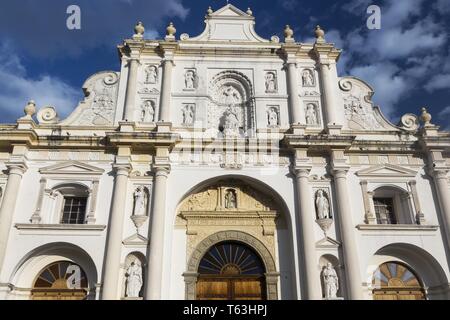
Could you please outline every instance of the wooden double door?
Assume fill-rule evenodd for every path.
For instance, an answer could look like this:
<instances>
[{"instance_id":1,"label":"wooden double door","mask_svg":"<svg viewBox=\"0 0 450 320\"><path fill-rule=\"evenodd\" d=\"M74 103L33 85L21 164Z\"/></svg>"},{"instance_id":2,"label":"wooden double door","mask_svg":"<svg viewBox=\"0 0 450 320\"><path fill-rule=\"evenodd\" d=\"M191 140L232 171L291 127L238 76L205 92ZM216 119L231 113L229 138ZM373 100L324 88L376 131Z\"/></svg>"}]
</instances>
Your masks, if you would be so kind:
<instances>
[{"instance_id":1,"label":"wooden double door","mask_svg":"<svg viewBox=\"0 0 450 320\"><path fill-rule=\"evenodd\" d=\"M215 277L203 276L205 277L200 277L197 283L197 299L200 300L266 300L265 287L265 282L263 277L243 277L239 276L225 277Z\"/></svg>"}]
</instances>

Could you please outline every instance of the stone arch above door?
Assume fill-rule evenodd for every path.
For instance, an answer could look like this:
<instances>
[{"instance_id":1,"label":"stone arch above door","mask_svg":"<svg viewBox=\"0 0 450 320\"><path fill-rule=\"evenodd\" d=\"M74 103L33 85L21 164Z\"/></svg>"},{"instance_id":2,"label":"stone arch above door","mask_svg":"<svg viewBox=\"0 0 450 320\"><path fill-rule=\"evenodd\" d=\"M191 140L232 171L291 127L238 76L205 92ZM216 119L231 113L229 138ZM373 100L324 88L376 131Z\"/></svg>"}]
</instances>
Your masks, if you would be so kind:
<instances>
[{"instance_id":1,"label":"stone arch above door","mask_svg":"<svg viewBox=\"0 0 450 320\"><path fill-rule=\"evenodd\" d=\"M227 241L233 241L240 242L252 248L260 257L265 265L266 271L267 299L272 300L276 300L278 297L278 290L277 286L279 274L276 269L276 264L273 256L265 245L256 238L251 235L241 231L221 231L208 236L199 243L191 254L187 264L187 271L183 274L186 284L186 300L193 300L197 297L195 292L198 275L198 268L201 260L211 247L219 243Z\"/></svg>"}]
</instances>

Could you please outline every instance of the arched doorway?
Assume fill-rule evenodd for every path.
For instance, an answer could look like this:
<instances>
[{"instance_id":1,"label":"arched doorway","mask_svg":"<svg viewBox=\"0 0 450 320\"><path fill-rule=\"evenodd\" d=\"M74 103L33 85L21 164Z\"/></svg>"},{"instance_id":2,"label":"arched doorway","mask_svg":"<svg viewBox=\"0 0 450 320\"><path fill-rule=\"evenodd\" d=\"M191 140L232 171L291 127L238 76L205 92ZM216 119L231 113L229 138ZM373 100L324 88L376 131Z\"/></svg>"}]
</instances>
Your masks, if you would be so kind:
<instances>
[{"instance_id":1,"label":"arched doorway","mask_svg":"<svg viewBox=\"0 0 450 320\"><path fill-rule=\"evenodd\" d=\"M201 260L198 268L197 297L198 300L262 300L266 299L265 268L263 262L256 252L245 244L235 241L225 241L217 244L211 247Z\"/></svg>"},{"instance_id":2,"label":"arched doorway","mask_svg":"<svg viewBox=\"0 0 450 320\"><path fill-rule=\"evenodd\" d=\"M373 291L373 296L374 300L425 300L425 292L423 288L422 283L413 270L403 263L395 262L387 262L380 265L374 274L372 284L374 288Z\"/></svg>"},{"instance_id":3,"label":"arched doorway","mask_svg":"<svg viewBox=\"0 0 450 320\"><path fill-rule=\"evenodd\" d=\"M34 283L31 293L31 298L34 300L83 300L87 298L88 291L88 282L87 277L83 269L78 265L68 261L60 261L49 265L40 272Z\"/></svg>"}]
</instances>

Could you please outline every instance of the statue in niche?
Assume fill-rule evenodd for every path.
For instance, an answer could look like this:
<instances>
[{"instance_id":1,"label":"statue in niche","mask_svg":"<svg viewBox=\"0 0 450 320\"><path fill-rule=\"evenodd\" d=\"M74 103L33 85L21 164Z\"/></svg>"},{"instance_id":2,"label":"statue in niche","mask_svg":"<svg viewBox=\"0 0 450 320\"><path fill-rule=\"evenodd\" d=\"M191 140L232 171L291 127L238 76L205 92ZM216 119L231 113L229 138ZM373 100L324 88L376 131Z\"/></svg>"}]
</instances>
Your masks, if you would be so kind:
<instances>
[{"instance_id":1,"label":"statue in niche","mask_svg":"<svg viewBox=\"0 0 450 320\"><path fill-rule=\"evenodd\" d=\"M266 92L276 92L276 77L274 73L272 72L267 72L265 77L266 81L265 86L266 84Z\"/></svg>"},{"instance_id":2,"label":"statue in niche","mask_svg":"<svg viewBox=\"0 0 450 320\"><path fill-rule=\"evenodd\" d=\"M313 125L318 124L318 119L317 115L316 106L313 104L311 103L307 105L305 117L306 117L306 123L309 125Z\"/></svg>"},{"instance_id":3,"label":"statue in niche","mask_svg":"<svg viewBox=\"0 0 450 320\"><path fill-rule=\"evenodd\" d=\"M187 70L185 74L185 88L188 89L194 89L195 87L195 72L192 70Z\"/></svg>"},{"instance_id":4,"label":"statue in niche","mask_svg":"<svg viewBox=\"0 0 450 320\"><path fill-rule=\"evenodd\" d=\"M278 113L276 108L272 107L268 109L268 123L269 127L275 127L279 125Z\"/></svg>"},{"instance_id":5,"label":"statue in niche","mask_svg":"<svg viewBox=\"0 0 450 320\"><path fill-rule=\"evenodd\" d=\"M237 207L237 203L236 194L234 190L227 190L225 196L225 208L228 209L236 209Z\"/></svg>"},{"instance_id":6,"label":"statue in niche","mask_svg":"<svg viewBox=\"0 0 450 320\"><path fill-rule=\"evenodd\" d=\"M189 104L184 107L182 113L183 111L183 125L193 125L194 123L195 107L193 104Z\"/></svg>"},{"instance_id":7,"label":"statue in niche","mask_svg":"<svg viewBox=\"0 0 450 320\"><path fill-rule=\"evenodd\" d=\"M225 112L225 114L224 133L226 137L235 137L239 135L239 121L237 109L232 107L229 107Z\"/></svg>"},{"instance_id":8,"label":"statue in niche","mask_svg":"<svg viewBox=\"0 0 450 320\"><path fill-rule=\"evenodd\" d=\"M142 266L141 268L140 263L136 258L135 261L131 262L131 263L126 272L126 278L127 276L126 285L126 296L132 298L138 298L143 284L142 273Z\"/></svg>"},{"instance_id":9,"label":"statue in niche","mask_svg":"<svg viewBox=\"0 0 450 320\"><path fill-rule=\"evenodd\" d=\"M332 264L328 262L326 266L323 271L323 278L325 290L325 298L328 299L332 299L337 298L337 293L339 289L339 282L337 274Z\"/></svg>"},{"instance_id":10,"label":"statue in niche","mask_svg":"<svg viewBox=\"0 0 450 320\"><path fill-rule=\"evenodd\" d=\"M140 118L141 122L148 123L154 122L154 116L155 112L154 110L152 101L148 100L144 102L141 108L141 113Z\"/></svg>"},{"instance_id":11,"label":"statue in niche","mask_svg":"<svg viewBox=\"0 0 450 320\"><path fill-rule=\"evenodd\" d=\"M317 214L318 219L329 219L331 218L330 213L330 204L328 198L324 195L324 191L322 190L318 190L316 194L316 199L315 199Z\"/></svg>"},{"instance_id":12,"label":"statue in niche","mask_svg":"<svg viewBox=\"0 0 450 320\"><path fill-rule=\"evenodd\" d=\"M134 195L134 210L133 215L138 216L143 216L147 214L147 195L145 191L144 187L140 186L135 190Z\"/></svg>"},{"instance_id":13,"label":"statue in niche","mask_svg":"<svg viewBox=\"0 0 450 320\"><path fill-rule=\"evenodd\" d=\"M302 72L302 78L303 86L314 86L314 78L312 73L311 70L310 70L307 69Z\"/></svg>"},{"instance_id":14,"label":"statue in niche","mask_svg":"<svg viewBox=\"0 0 450 320\"><path fill-rule=\"evenodd\" d=\"M145 83L154 84L157 82L157 70L156 66L150 65L145 69Z\"/></svg>"}]
</instances>

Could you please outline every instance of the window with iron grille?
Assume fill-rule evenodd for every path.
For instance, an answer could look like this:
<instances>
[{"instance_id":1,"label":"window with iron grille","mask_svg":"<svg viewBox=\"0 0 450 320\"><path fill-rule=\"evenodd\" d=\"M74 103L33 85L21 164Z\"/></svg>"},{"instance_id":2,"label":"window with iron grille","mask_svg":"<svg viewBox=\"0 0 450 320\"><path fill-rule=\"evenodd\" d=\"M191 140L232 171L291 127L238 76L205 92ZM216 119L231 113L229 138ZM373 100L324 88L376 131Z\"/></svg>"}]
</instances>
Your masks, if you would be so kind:
<instances>
[{"instance_id":1,"label":"window with iron grille","mask_svg":"<svg viewBox=\"0 0 450 320\"><path fill-rule=\"evenodd\" d=\"M61 224L84 224L85 222L87 199L86 197L65 197L64 200L63 214Z\"/></svg>"},{"instance_id":2,"label":"window with iron grille","mask_svg":"<svg viewBox=\"0 0 450 320\"><path fill-rule=\"evenodd\" d=\"M393 198L374 198L374 202L375 210L377 221L378 224L396 224L397 222L394 209Z\"/></svg>"}]
</instances>

